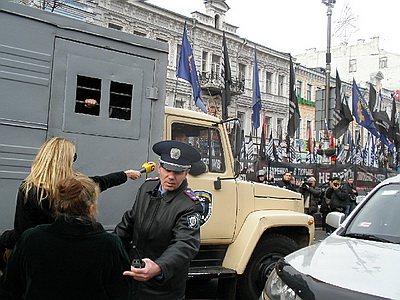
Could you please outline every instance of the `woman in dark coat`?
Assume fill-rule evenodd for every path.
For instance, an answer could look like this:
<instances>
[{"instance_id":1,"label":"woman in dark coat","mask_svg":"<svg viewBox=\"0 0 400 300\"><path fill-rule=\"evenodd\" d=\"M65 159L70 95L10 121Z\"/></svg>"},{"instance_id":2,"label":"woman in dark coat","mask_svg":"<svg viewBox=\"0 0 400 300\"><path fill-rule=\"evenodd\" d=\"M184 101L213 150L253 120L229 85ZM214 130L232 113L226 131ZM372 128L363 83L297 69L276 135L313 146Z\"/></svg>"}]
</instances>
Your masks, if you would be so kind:
<instances>
[{"instance_id":1,"label":"woman in dark coat","mask_svg":"<svg viewBox=\"0 0 400 300\"><path fill-rule=\"evenodd\" d=\"M1 280L4 291L3 299L24 299L28 300L65 299L116 299L125 300L131 298L131 279L123 275L123 271L130 269L130 260L118 236L107 233L100 224L95 221L94 216L96 211L99 188L92 180L85 176L81 175L68 179L62 180L59 185L59 196L54 205L58 215L53 224L40 225L25 231L14 249Z\"/></svg>"},{"instance_id":2,"label":"woman in dark coat","mask_svg":"<svg viewBox=\"0 0 400 300\"><path fill-rule=\"evenodd\" d=\"M320 192L318 188L316 186L316 181L315 177L310 177L307 181L303 182L300 186L304 201L304 213L311 215L313 215L318 211L318 207Z\"/></svg>"},{"instance_id":3,"label":"woman in dark coat","mask_svg":"<svg viewBox=\"0 0 400 300\"><path fill-rule=\"evenodd\" d=\"M49 224L55 221L54 206L57 183L61 180L74 177L81 174L74 170L72 166L76 158L76 149L73 143L63 138L55 137L46 141L41 147L33 162L30 173L26 179L22 182L18 190L15 216L14 221L14 229L5 231L0 238L0 262L5 248L13 249L16 243L24 231L41 224ZM141 176L140 172L133 170L128 170L108 174L103 176L90 177L99 185L101 192L111 187L119 185L127 181L127 178L136 179ZM0 263L0 270L2 266Z\"/></svg>"}]
</instances>

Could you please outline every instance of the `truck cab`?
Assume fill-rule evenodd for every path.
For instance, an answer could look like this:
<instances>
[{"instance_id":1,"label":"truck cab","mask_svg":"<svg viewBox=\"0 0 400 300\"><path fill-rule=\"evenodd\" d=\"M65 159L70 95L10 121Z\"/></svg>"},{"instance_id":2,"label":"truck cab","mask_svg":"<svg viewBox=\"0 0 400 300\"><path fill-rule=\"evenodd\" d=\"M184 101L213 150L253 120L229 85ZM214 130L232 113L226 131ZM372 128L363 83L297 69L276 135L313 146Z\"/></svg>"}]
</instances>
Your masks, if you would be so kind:
<instances>
[{"instance_id":1,"label":"truck cab","mask_svg":"<svg viewBox=\"0 0 400 300\"><path fill-rule=\"evenodd\" d=\"M237 281L238 291L243 299L257 299L268 275L272 270L276 261L281 257L301 247L308 246L314 239L314 221L312 217L304 214L303 201L300 194L278 187L259 183L241 180L238 175L238 145L242 143L235 140L240 136L238 127L214 117L202 113L176 108L166 107L164 119L164 139L177 139L188 143L199 150L207 171L200 175L188 175L189 186L200 197L203 208L201 223L201 250L192 263L189 277L193 279L200 278L218 278L222 281ZM221 291L225 298L230 298L226 295L234 293L233 284L228 284L230 291Z\"/></svg>"}]
</instances>

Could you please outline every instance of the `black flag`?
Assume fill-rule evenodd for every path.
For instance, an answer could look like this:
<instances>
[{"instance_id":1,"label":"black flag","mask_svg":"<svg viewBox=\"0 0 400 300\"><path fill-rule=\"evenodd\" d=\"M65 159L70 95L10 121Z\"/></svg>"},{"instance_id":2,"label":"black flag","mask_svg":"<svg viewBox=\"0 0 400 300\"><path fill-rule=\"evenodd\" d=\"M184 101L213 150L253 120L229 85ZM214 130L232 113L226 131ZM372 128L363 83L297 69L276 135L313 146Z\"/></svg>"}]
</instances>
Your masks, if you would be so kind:
<instances>
[{"instance_id":1,"label":"black flag","mask_svg":"<svg viewBox=\"0 0 400 300\"><path fill-rule=\"evenodd\" d=\"M353 120L352 114L349 107L344 91L342 87L342 83L339 76L337 69L336 72L336 86L335 90L336 94L335 108L333 114L333 127L334 137L338 138L347 131L349 123Z\"/></svg>"},{"instance_id":2,"label":"black flag","mask_svg":"<svg viewBox=\"0 0 400 300\"><path fill-rule=\"evenodd\" d=\"M369 101L369 106L374 120L377 131L386 137L388 137L391 123L388 116L386 111L382 107L382 102L381 93L379 93L377 98L377 93L375 89L371 83L370 82Z\"/></svg>"},{"instance_id":3,"label":"black flag","mask_svg":"<svg viewBox=\"0 0 400 300\"><path fill-rule=\"evenodd\" d=\"M229 117L228 116L227 108L230 104L231 100L231 92L230 87L232 83L230 66L228 53L225 35L225 32L223 32L223 69L224 87L222 91L222 119L225 120Z\"/></svg>"},{"instance_id":4,"label":"black flag","mask_svg":"<svg viewBox=\"0 0 400 300\"><path fill-rule=\"evenodd\" d=\"M400 142L400 129L399 120L397 115L397 111L396 100L394 96L394 94L392 94L392 101L391 122L389 133L389 139L393 141L393 143L395 143L397 151L399 150Z\"/></svg>"},{"instance_id":5,"label":"black flag","mask_svg":"<svg viewBox=\"0 0 400 300\"><path fill-rule=\"evenodd\" d=\"M300 122L300 114L297 96L296 93L296 81L294 69L292 59L290 55L290 81L289 102L289 117L287 131L287 135L290 137L294 137L296 131L299 126Z\"/></svg>"}]
</instances>

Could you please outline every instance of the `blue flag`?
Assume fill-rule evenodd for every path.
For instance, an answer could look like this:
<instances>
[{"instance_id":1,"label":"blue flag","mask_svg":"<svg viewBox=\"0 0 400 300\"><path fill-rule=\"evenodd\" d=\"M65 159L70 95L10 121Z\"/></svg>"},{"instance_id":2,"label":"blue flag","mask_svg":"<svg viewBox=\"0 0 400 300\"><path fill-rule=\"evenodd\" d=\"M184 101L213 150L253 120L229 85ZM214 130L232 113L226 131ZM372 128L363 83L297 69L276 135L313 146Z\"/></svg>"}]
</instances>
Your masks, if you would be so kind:
<instances>
[{"instance_id":1,"label":"blue flag","mask_svg":"<svg viewBox=\"0 0 400 300\"><path fill-rule=\"evenodd\" d=\"M194 59L193 52L187 37L186 27L186 23L185 23L182 41L182 46L180 54L179 63L177 73L177 77L181 78L191 83L193 91L193 96L196 106L202 110L203 112L207 113L207 110L202 99L201 94L201 90Z\"/></svg>"},{"instance_id":2,"label":"blue flag","mask_svg":"<svg viewBox=\"0 0 400 300\"><path fill-rule=\"evenodd\" d=\"M354 79L353 78L352 99L352 113L355 118L356 122L371 132L374 136L378 137L380 136L375 126L373 117L371 112L369 108Z\"/></svg>"},{"instance_id":3,"label":"blue flag","mask_svg":"<svg viewBox=\"0 0 400 300\"><path fill-rule=\"evenodd\" d=\"M259 80L258 67L256 55L256 49L254 49L254 63L253 84L253 94L252 99L253 119L253 125L256 129L260 127L260 112L262 107L260 89L259 84Z\"/></svg>"},{"instance_id":4,"label":"blue flag","mask_svg":"<svg viewBox=\"0 0 400 300\"><path fill-rule=\"evenodd\" d=\"M380 139L383 143L389 147L389 149L393 149L394 145L389 142L385 136L378 132L377 128L376 128L372 114L368 106L366 101L360 91L354 79L353 78L352 99L352 113L355 118L356 122L368 130L371 134Z\"/></svg>"}]
</instances>

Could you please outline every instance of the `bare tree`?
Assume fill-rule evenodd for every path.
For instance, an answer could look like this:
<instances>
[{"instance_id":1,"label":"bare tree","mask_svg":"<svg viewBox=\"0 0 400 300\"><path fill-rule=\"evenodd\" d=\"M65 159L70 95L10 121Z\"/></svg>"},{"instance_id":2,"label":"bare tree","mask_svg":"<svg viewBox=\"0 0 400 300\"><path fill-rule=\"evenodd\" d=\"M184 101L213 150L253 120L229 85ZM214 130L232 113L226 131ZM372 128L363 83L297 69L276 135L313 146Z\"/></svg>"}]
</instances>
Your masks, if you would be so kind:
<instances>
[{"instance_id":1,"label":"bare tree","mask_svg":"<svg viewBox=\"0 0 400 300\"><path fill-rule=\"evenodd\" d=\"M347 45L352 35L359 30L357 24L358 19L358 15L353 14L351 7L347 0L341 12L340 17L334 21L334 28L333 37L340 39L341 44Z\"/></svg>"},{"instance_id":2,"label":"bare tree","mask_svg":"<svg viewBox=\"0 0 400 300\"><path fill-rule=\"evenodd\" d=\"M49 10L53 12L56 8L63 6L66 3L70 3L75 1L73 0L20 0L21 3L26 5L38 8L44 10Z\"/></svg>"}]
</instances>

